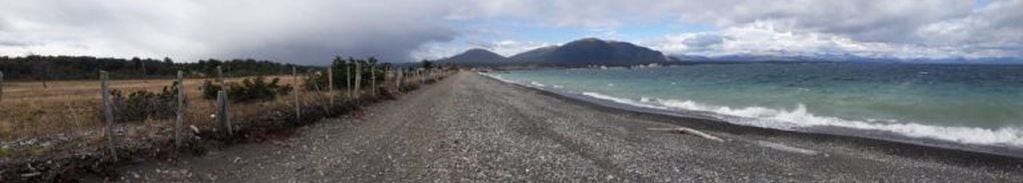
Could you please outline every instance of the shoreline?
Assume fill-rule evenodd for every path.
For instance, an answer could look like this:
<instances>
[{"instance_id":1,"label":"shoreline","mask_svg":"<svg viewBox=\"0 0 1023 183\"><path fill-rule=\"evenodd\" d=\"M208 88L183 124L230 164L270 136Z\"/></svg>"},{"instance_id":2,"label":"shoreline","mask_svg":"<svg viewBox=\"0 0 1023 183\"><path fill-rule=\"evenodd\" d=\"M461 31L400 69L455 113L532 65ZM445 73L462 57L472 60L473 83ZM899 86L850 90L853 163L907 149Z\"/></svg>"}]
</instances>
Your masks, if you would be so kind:
<instances>
[{"instance_id":1,"label":"shoreline","mask_svg":"<svg viewBox=\"0 0 1023 183\"><path fill-rule=\"evenodd\" d=\"M606 100L602 101L588 98L582 95L575 95L526 86L521 84L505 82L495 78L478 73L474 73L484 78L505 84L510 86L537 92L542 95L562 99L570 103L583 106L603 112L627 114L633 117L662 121L676 125L681 125L695 129L715 131L736 134L752 134L766 136L777 136L789 138L801 139L814 142L841 143L841 144L903 157L920 160L927 159L955 165L995 167L1007 170L1023 168L1023 154L1016 156L992 152L976 151L947 147L919 144L894 140L864 137L840 134L832 134L819 132L799 131L793 131L736 124L706 116L697 111L687 114L683 111L673 111L652 109L635 106L630 106Z\"/></svg>"}]
</instances>

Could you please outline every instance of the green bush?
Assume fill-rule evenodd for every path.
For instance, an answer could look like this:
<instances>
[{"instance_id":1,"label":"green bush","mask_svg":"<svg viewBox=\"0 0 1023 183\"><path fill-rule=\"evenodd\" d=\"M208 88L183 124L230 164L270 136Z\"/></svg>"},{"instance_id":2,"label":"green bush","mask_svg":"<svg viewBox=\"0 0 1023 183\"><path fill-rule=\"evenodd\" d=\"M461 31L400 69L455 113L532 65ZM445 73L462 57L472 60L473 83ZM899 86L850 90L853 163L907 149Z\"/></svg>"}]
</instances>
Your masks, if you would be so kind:
<instances>
[{"instance_id":1,"label":"green bush","mask_svg":"<svg viewBox=\"0 0 1023 183\"><path fill-rule=\"evenodd\" d=\"M254 77L256 78L245 79L240 82L231 82L227 83L227 93L229 101L236 103L273 100L278 96L288 95L294 88L290 85L279 85L279 78L275 78L269 81L264 77ZM217 93L221 90L221 86L213 83L212 81L206 80L200 88L204 99L215 100L217 97Z\"/></svg>"},{"instance_id":2,"label":"green bush","mask_svg":"<svg viewBox=\"0 0 1023 183\"><path fill-rule=\"evenodd\" d=\"M210 80L204 80L203 84L199 87L203 99L211 100L215 100L217 97L218 91L220 91L222 87Z\"/></svg>"},{"instance_id":3,"label":"green bush","mask_svg":"<svg viewBox=\"0 0 1023 183\"><path fill-rule=\"evenodd\" d=\"M362 88L369 88L369 85L372 81L374 73L378 83L382 83L386 74L387 69L391 67L390 63L378 64L377 58L370 57L366 59L359 59L349 58L346 60L338 56L333 61L329 67L333 68L334 88L337 89L346 89L348 86L350 77L355 77L355 66L357 63L360 71ZM310 74L304 80L302 88L309 91L323 91L328 89L329 85L328 73L322 70L318 72Z\"/></svg>"},{"instance_id":4,"label":"green bush","mask_svg":"<svg viewBox=\"0 0 1023 183\"><path fill-rule=\"evenodd\" d=\"M155 119L167 119L175 116L177 107L177 88L179 83L175 82L170 86L165 86L160 92L156 93L144 90L135 91L126 95L120 90L111 90L111 104L114 110L115 118L118 122L134 122L143 121L150 118Z\"/></svg>"}]
</instances>

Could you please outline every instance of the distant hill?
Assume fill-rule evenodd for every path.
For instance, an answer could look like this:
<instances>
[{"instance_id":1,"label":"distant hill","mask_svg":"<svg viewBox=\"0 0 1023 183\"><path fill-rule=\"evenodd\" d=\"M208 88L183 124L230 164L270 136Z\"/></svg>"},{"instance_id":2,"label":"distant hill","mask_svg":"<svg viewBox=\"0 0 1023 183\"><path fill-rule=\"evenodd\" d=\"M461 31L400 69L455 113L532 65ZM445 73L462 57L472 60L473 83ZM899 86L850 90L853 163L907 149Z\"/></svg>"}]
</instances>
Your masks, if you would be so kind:
<instances>
[{"instance_id":1,"label":"distant hill","mask_svg":"<svg viewBox=\"0 0 1023 183\"><path fill-rule=\"evenodd\" d=\"M485 49L475 48L477 49L471 49L457 55L452 56L444 59L438 60L439 63L445 63L468 64L498 64L502 62L506 59L505 57Z\"/></svg>"},{"instance_id":2,"label":"distant hill","mask_svg":"<svg viewBox=\"0 0 1023 183\"><path fill-rule=\"evenodd\" d=\"M594 38L586 38L566 43L560 46L550 46L535 49L514 55L506 58L486 50L480 49L472 49L465 52L439 61L440 62L462 63L471 65L486 64L513 65L511 64L531 64L554 65L570 66L589 65L632 65L654 63L668 62L670 59L658 51L625 42L615 41L607 41Z\"/></svg>"},{"instance_id":3,"label":"distant hill","mask_svg":"<svg viewBox=\"0 0 1023 183\"><path fill-rule=\"evenodd\" d=\"M561 65L630 65L654 63L667 62L668 58L658 51L625 42L615 41L607 41L595 38L586 38L567 43L560 46L556 46L540 48L529 51L512 56L509 60L518 62L548 64Z\"/></svg>"}]
</instances>

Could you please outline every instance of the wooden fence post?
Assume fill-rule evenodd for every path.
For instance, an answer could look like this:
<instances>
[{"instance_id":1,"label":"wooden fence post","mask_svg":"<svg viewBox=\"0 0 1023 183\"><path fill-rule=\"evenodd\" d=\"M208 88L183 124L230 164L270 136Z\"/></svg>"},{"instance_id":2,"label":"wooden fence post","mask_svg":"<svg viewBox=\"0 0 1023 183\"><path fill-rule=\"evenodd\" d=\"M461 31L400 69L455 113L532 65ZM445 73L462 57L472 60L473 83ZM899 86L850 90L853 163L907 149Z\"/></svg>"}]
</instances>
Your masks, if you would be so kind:
<instances>
[{"instance_id":1,"label":"wooden fence post","mask_svg":"<svg viewBox=\"0 0 1023 183\"><path fill-rule=\"evenodd\" d=\"M361 63L356 62L355 65L355 83L354 81L355 89L354 87L355 95L355 99L359 99L361 94L360 85L362 80L361 79Z\"/></svg>"},{"instance_id":2,"label":"wooden fence post","mask_svg":"<svg viewBox=\"0 0 1023 183\"><path fill-rule=\"evenodd\" d=\"M223 74L221 66L217 66L216 68L217 74L217 81L219 86L220 84L221 90L225 90L227 86L226 87L225 82L223 78Z\"/></svg>"},{"instance_id":3,"label":"wooden fence post","mask_svg":"<svg viewBox=\"0 0 1023 183\"><path fill-rule=\"evenodd\" d=\"M334 66L328 66L327 72L328 78L328 93L330 104L333 105L334 103L334 87L333 76L332 67Z\"/></svg>"},{"instance_id":4,"label":"wooden fence post","mask_svg":"<svg viewBox=\"0 0 1023 183\"><path fill-rule=\"evenodd\" d=\"M376 96L377 94L376 76L375 74L376 66L374 65L368 65L370 66L371 76L371 83L372 91L371 89L372 95L372 96Z\"/></svg>"},{"instance_id":5,"label":"wooden fence post","mask_svg":"<svg viewBox=\"0 0 1023 183\"><path fill-rule=\"evenodd\" d=\"M345 63L346 77L346 85L347 83L346 89L348 97L348 99L349 99L353 98L352 89L352 66L349 61Z\"/></svg>"},{"instance_id":6,"label":"wooden fence post","mask_svg":"<svg viewBox=\"0 0 1023 183\"><path fill-rule=\"evenodd\" d=\"M327 106L331 104L331 103L324 104L322 100L321 100L323 96L322 93L322 88L319 84L318 82L314 81L310 84L312 84L315 91L311 96L316 97L313 102L314 104L318 103L322 111L328 115L326 116L330 116L330 112ZM307 72L303 77L305 81L310 81L310 76L316 73L313 73ZM328 99L328 102L332 102L332 99ZM329 92L327 98L330 98L330 94Z\"/></svg>"},{"instance_id":7,"label":"wooden fence post","mask_svg":"<svg viewBox=\"0 0 1023 183\"><path fill-rule=\"evenodd\" d=\"M108 147L113 161L117 161L118 158L114 144L114 117L112 107L109 85L109 79L108 72L104 71L100 71L102 101L104 110L104 114L106 119L106 134L108 143Z\"/></svg>"},{"instance_id":8,"label":"wooden fence post","mask_svg":"<svg viewBox=\"0 0 1023 183\"><path fill-rule=\"evenodd\" d=\"M218 114L218 119L220 124L222 128L228 136L233 135L233 130L230 122L229 105L229 101L227 93L223 90L218 92L218 104L219 102L218 109L219 107Z\"/></svg>"},{"instance_id":9,"label":"wooden fence post","mask_svg":"<svg viewBox=\"0 0 1023 183\"><path fill-rule=\"evenodd\" d=\"M183 78L183 71L178 70L177 75L177 80L178 84L177 89L177 112L176 119L174 127L175 153L180 150L181 144L180 130L183 122L185 106L184 107L185 95L185 90Z\"/></svg>"},{"instance_id":10,"label":"wooden fence post","mask_svg":"<svg viewBox=\"0 0 1023 183\"><path fill-rule=\"evenodd\" d=\"M399 69L397 70L396 81L396 93L400 93L400 88L402 83L403 71L405 69Z\"/></svg>"},{"instance_id":11,"label":"wooden fence post","mask_svg":"<svg viewBox=\"0 0 1023 183\"><path fill-rule=\"evenodd\" d=\"M0 71L0 102L4 101L3 100L3 83L4 85L3 78L3 73L4 72Z\"/></svg>"},{"instance_id":12,"label":"wooden fence post","mask_svg":"<svg viewBox=\"0 0 1023 183\"><path fill-rule=\"evenodd\" d=\"M293 95L296 115L296 122L299 122L301 119L300 100L299 102L300 96L299 98L300 93L300 89L296 88L294 96ZM296 85L297 86L299 82L298 80L297 71L296 67L292 67L292 70L293 80Z\"/></svg>"}]
</instances>

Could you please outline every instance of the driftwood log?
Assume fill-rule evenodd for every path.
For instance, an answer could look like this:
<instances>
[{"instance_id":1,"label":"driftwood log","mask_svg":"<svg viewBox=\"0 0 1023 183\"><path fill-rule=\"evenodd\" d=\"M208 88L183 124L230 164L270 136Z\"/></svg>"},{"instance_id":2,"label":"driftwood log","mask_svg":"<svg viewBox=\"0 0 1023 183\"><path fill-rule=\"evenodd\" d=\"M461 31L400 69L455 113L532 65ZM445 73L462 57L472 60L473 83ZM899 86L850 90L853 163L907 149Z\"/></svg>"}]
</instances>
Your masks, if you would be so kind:
<instances>
[{"instance_id":1,"label":"driftwood log","mask_svg":"<svg viewBox=\"0 0 1023 183\"><path fill-rule=\"evenodd\" d=\"M683 127L678 127L674 128L648 128L648 130L653 131L677 132L684 134L688 134L698 136L703 138L720 142L724 142L724 140L720 138L700 131L689 128Z\"/></svg>"}]
</instances>

